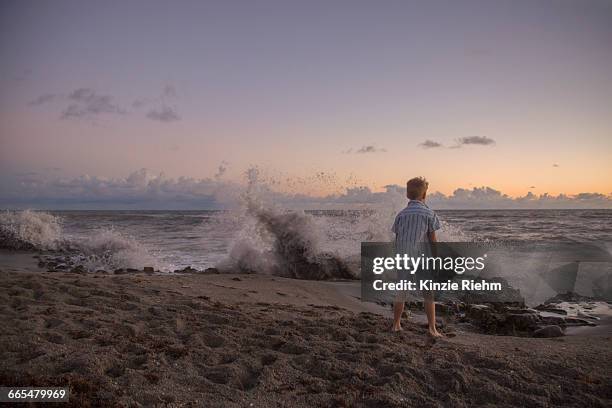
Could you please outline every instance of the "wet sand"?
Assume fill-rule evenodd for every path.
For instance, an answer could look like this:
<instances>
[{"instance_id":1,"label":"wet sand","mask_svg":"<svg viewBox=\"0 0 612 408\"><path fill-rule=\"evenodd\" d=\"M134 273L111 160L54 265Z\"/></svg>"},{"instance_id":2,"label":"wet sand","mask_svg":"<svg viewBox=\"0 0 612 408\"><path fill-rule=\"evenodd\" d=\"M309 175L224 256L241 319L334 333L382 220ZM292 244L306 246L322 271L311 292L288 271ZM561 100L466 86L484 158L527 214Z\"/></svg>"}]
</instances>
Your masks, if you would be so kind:
<instances>
[{"instance_id":1,"label":"wet sand","mask_svg":"<svg viewBox=\"0 0 612 408\"><path fill-rule=\"evenodd\" d=\"M612 402L612 337L604 333L589 335L579 332L560 338L548 339L490 336L462 331L460 326L442 329L457 336L432 342L419 322L406 322L404 332L391 334L389 310L376 305L360 302L353 282L315 282L256 275L165 275L45 272L36 268L30 253L11 257L0 254L0 310L2 321L0 383L13 386L55 385L71 387L70 406L210 406L214 407L337 406L407 407L416 406L610 406Z\"/></svg>"}]
</instances>

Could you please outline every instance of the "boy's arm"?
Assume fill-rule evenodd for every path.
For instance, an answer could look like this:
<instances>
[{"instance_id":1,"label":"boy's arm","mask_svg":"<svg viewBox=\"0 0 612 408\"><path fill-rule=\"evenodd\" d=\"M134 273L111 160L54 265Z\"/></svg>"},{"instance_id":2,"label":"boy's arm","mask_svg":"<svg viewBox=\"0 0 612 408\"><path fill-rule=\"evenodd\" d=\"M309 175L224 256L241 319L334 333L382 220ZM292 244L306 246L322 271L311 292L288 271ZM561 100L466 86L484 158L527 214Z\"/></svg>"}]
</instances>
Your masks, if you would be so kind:
<instances>
[{"instance_id":1,"label":"boy's arm","mask_svg":"<svg viewBox=\"0 0 612 408\"><path fill-rule=\"evenodd\" d=\"M429 239L431 246L432 254L435 258L436 257L438 256L437 251L437 245L435 244L437 241L437 239L435 231L431 231L430 233L429 231Z\"/></svg>"}]
</instances>

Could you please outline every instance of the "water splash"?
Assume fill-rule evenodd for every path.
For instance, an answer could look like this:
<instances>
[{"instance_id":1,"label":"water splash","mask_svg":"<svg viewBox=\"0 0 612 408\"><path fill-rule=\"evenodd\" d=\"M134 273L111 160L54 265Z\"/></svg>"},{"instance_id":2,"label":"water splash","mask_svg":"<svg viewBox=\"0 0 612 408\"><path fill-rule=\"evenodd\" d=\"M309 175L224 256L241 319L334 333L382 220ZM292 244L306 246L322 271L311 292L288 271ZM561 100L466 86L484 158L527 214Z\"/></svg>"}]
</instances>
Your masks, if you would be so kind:
<instances>
[{"instance_id":1,"label":"water splash","mask_svg":"<svg viewBox=\"0 0 612 408\"><path fill-rule=\"evenodd\" d=\"M7 211L0 213L0 248L23 250L57 250L62 244L62 227L60 218L47 213L29 210L19 211Z\"/></svg>"},{"instance_id":2,"label":"water splash","mask_svg":"<svg viewBox=\"0 0 612 408\"><path fill-rule=\"evenodd\" d=\"M218 266L222 269L251 273L265 273L292 278L313 280L334 279L355 279L358 275L337 253L322 250L320 246L320 231L311 216L301 211L284 211L277 209L265 199L270 196L270 190L258 180L259 172L255 167L247 170L248 187L242 197L244 210L245 225L231 249L228 258Z\"/></svg>"},{"instance_id":3,"label":"water splash","mask_svg":"<svg viewBox=\"0 0 612 408\"><path fill-rule=\"evenodd\" d=\"M67 264L72 266L81 265L91 272L99 269L110 270L121 268L141 268L145 266L151 266L157 269L167 269L171 267L160 262L153 252L147 249L134 238L116 231L112 228L99 228L84 236L69 236L64 233L61 217L56 216L42 211L25 210L21 211L6 211L0 214L0 248L15 250L44 251L53 251L62 254Z\"/></svg>"},{"instance_id":4,"label":"water splash","mask_svg":"<svg viewBox=\"0 0 612 408\"><path fill-rule=\"evenodd\" d=\"M171 270L172 267L161 262L155 254L135 239L112 228L104 228L98 230L93 234L76 241L71 241L71 249L74 254L71 258L71 262L76 265L83 265L88 271L105 270L110 271L121 268L128 268L141 269L145 266L150 266L157 270Z\"/></svg>"}]
</instances>

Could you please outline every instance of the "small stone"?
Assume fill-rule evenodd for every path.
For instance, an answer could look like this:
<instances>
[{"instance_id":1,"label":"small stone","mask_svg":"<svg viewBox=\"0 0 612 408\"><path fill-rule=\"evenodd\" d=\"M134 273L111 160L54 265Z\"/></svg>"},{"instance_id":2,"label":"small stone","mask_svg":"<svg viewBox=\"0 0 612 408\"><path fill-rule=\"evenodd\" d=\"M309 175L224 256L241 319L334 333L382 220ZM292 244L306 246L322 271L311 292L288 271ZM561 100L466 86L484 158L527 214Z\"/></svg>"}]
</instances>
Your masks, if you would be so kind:
<instances>
[{"instance_id":1,"label":"small stone","mask_svg":"<svg viewBox=\"0 0 612 408\"><path fill-rule=\"evenodd\" d=\"M198 270L188 266L183 269L173 271L175 273L192 274L200 272Z\"/></svg>"},{"instance_id":2,"label":"small stone","mask_svg":"<svg viewBox=\"0 0 612 408\"><path fill-rule=\"evenodd\" d=\"M538 329L533 332L533 336L535 337L546 338L559 337L564 336L564 333L561 327L556 325L548 325L550 326L545 326Z\"/></svg>"},{"instance_id":3,"label":"small stone","mask_svg":"<svg viewBox=\"0 0 612 408\"><path fill-rule=\"evenodd\" d=\"M150 273L154 272L154 268L149 266L147 266L143 268L143 272L148 272Z\"/></svg>"}]
</instances>

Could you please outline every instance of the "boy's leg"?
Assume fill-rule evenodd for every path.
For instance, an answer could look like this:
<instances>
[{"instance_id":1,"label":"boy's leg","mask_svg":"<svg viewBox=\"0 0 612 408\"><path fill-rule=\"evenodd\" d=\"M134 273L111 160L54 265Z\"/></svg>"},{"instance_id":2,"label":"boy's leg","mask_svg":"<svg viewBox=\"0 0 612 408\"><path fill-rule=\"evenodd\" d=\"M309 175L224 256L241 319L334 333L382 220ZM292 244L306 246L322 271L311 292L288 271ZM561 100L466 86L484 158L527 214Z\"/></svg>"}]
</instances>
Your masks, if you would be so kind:
<instances>
[{"instance_id":1,"label":"boy's leg","mask_svg":"<svg viewBox=\"0 0 612 408\"><path fill-rule=\"evenodd\" d=\"M406 303L402 300L403 301L396 300L393 307L394 315L393 331L400 331L401 329L401 318L404 308L404 304Z\"/></svg>"},{"instance_id":2,"label":"boy's leg","mask_svg":"<svg viewBox=\"0 0 612 408\"><path fill-rule=\"evenodd\" d=\"M428 326L429 334L434 337L442 337L442 334L437 331L436 326L435 304L434 299L433 292L428 292L423 293L424 299L424 306L428 321Z\"/></svg>"}]
</instances>

